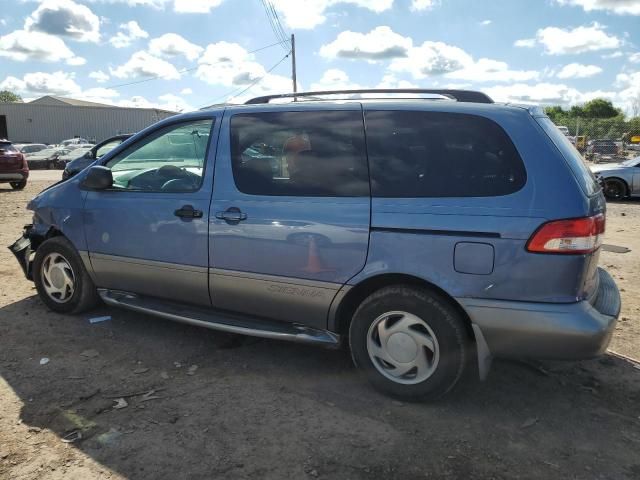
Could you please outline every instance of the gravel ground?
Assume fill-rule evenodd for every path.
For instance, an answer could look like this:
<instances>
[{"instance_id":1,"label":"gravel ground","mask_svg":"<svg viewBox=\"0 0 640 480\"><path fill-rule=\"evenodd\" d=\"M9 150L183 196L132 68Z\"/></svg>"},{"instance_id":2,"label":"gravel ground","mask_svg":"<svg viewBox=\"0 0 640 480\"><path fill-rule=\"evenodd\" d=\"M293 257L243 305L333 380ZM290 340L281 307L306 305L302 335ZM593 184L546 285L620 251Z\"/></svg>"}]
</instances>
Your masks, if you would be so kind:
<instances>
[{"instance_id":1,"label":"gravel ground","mask_svg":"<svg viewBox=\"0 0 640 480\"><path fill-rule=\"evenodd\" d=\"M640 479L640 369L631 361L612 353L596 360L572 363L543 363L495 362L488 381L480 383L471 376L462 386L437 404L404 404L375 393L354 370L347 353L218 333L106 307L82 316L64 316L46 310L7 249L0 250L0 479L171 478L295 478L412 479L416 478ZM640 359L640 201L610 204L606 243L631 248L629 253L602 252L601 263L613 274L622 290L623 311L610 348L621 354ZM14 192L0 184L0 244L10 245L30 218L25 202L58 176L48 172L35 172L25 192ZM65 444L65 435L80 431L82 439ZM89 318L110 314L110 320L92 325Z\"/></svg>"}]
</instances>

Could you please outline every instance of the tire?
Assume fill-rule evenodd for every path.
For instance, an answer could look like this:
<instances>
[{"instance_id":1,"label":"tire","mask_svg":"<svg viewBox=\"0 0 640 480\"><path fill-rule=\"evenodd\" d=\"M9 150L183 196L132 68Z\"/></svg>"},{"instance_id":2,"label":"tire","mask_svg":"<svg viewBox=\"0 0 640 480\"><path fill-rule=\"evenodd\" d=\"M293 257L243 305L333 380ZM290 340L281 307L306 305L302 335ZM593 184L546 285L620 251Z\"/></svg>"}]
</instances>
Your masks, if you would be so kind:
<instances>
[{"instance_id":1,"label":"tire","mask_svg":"<svg viewBox=\"0 0 640 480\"><path fill-rule=\"evenodd\" d=\"M15 190L22 190L26 187L27 183L26 179L21 181L14 182L10 182L10 186Z\"/></svg>"},{"instance_id":2,"label":"tire","mask_svg":"<svg viewBox=\"0 0 640 480\"><path fill-rule=\"evenodd\" d=\"M463 375L471 350L471 344L462 318L448 300L435 292L406 285L384 287L365 299L354 314L349 333L349 341L353 360L375 388L394 397L410 401L432 400L441 397L452 389ZM384 332L386 339L381 336L379 332Z\"/></svg>"},{"instance_id":3,"label":"tire","mask_svg":"<svg viewBox=\"0 0 640 480\"><path fill-rule=\"evenodd\" d=\"M40 298L47 307L53 311L60 313L80 313L93 307L100 301L94 284L85 268L81 258L73 246L66 238L59 236L44 241L37 249L33 265L33 278Z\"/></svg>"},{"instance_id":4,"label":"tire","mask_svg":"<svg viewBox=\"0 0 640 480\"><path fill-rule=\"evenodd\" d=\"M617 179L606 179L604 187L604 193L607 199L616 200L624 199L627 195L627 187L625 183L621 180Z\"/></svg>"}]
</instances>

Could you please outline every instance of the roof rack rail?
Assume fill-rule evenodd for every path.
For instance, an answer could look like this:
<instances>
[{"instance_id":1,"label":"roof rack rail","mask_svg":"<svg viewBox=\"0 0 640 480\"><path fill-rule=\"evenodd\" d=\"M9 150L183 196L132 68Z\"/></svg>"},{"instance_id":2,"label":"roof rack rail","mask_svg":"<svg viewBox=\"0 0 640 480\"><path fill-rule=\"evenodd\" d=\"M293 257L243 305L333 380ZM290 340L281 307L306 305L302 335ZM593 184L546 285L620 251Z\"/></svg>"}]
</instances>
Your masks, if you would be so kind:
<instances>
[{"instance_id":1,"label":"roof rack rail","mask_svg":"<svg viewBox=\"0 0 640 480\"><path fill-rule=\"evenodd\" d=\"M435 94L443 96L459 102L482 103L494 103L492 99L487 95L479 91L463 90L441 89L354 89L352 90L337 90L315 91L295 93L278 94L256 97L245 102L245 104L264 104L276 99L290 98L294 99L308 97L316 97L322 95L347 94L367 94L371 93L380 94L400 93L415 94Z\"/></svg>"}]
</instances>

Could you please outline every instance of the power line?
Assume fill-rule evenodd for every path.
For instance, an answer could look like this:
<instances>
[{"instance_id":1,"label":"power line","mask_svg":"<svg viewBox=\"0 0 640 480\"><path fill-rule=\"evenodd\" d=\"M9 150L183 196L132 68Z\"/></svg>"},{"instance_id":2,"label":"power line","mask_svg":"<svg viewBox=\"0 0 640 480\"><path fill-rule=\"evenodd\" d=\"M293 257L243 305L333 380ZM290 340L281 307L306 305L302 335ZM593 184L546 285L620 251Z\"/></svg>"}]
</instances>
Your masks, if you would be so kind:
<instances>
[{"instance_id":1,"label":"power line","mask_svg":"<svg viewBox=\"0 0 640 480\"><path fill-rule=\"evenodd\" d=\"M125 83L102 87L108 89L112 89L143 83L161 78L163 75L157 75L143 79ZM214 65L221 62L217 62L213 63L206 63L200 64L194 67L186 68L177 72L180 74L195 70L204 65ZM247 55L254 53L273 47L277 45L282 45L283 41L281 41L247 52Z\"/></svg>"},{"instance_id":2,"label":"power line","mask_svg":"<svg viewBox=\"0 0 640 480\"><path fill-rule=\"evenodd\" d=\"M288 58L292 51L290 51L275 64L265 72L265 74L255 80L241 91L237 92L244 87L240 87L226 93L225 94L215 98L202 107L198 109L202 109L214 104L216 104L218 100L225 98L230 98L242 95L243 94L258 84L269 74L276 68L286 59Z\"/></svg>"},{"instance_id":3,"label":"power line","mask_svg":"<svg viewBox=\"0 0 640 480\"><path fill-rule=\"evenodd\" d=\"M287 33L286 34L275 9L272 3L268 0L261 0L263 6L268 20L275 37L275 38L280 40L283 44L284 49L284 44L289 42Z\"/></svg>"}]
</instances>

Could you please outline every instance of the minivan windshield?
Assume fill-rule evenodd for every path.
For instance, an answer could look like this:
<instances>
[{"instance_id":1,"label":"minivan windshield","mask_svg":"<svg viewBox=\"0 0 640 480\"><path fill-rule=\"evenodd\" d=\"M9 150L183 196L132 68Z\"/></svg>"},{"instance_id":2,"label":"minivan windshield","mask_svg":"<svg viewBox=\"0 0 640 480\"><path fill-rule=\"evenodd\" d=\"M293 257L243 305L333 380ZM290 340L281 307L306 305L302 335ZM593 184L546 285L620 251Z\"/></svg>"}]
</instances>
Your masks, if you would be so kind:
<instances>
[{"instance_id":1,"label":"minivan windshield","mask_svg":"<svg viewBox=\"0 0 640 480\"><path fill-rule=\"evenodd\" d=\"M550 118L546 117L537 117L538 122L564 157L570 168L584 192L590 197L600 191L600 186L591 171L586 165L581 155L562 132L557 128Z\"/></svg>"}]
</instances>

